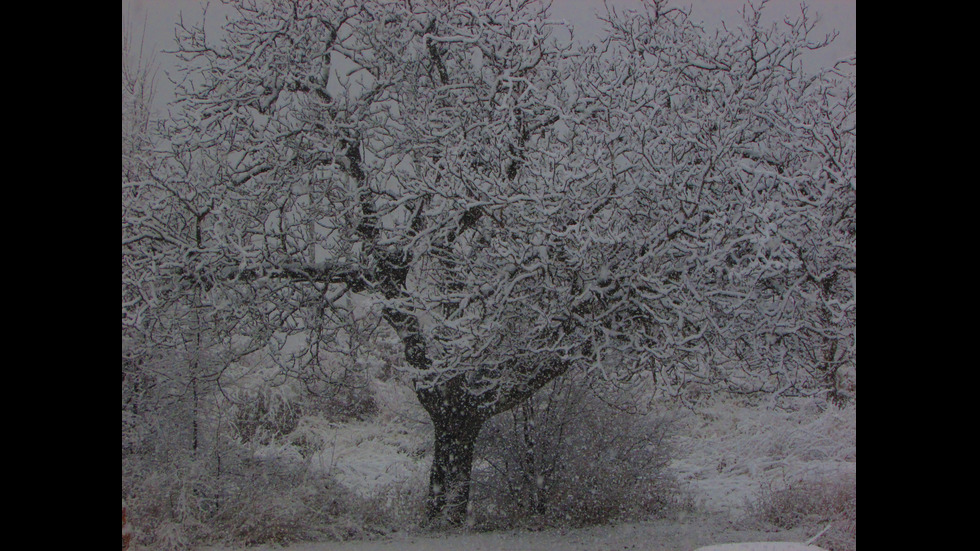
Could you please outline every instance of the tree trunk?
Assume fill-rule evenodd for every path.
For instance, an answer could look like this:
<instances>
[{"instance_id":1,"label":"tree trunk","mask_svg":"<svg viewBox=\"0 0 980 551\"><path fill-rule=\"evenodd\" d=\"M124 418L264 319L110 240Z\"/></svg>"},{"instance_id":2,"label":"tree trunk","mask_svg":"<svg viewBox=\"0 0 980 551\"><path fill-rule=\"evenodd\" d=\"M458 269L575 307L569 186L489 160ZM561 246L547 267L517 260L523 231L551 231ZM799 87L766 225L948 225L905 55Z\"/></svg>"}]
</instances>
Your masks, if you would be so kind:
<instances>
[{"instance_id":1,"label":"tree trunk","mask_svg":"<svg viewBox=\"0 0 980 551\"><path fill-rule=\"evenodd\" d=\"M432 416L435 435L435 446L433 463L430 472L429 494L426 504L426 517L431 522L458 525L465 523L467 515L475 441L484 422L484 418L471 416Z\"/></svg>"}]
</instances>

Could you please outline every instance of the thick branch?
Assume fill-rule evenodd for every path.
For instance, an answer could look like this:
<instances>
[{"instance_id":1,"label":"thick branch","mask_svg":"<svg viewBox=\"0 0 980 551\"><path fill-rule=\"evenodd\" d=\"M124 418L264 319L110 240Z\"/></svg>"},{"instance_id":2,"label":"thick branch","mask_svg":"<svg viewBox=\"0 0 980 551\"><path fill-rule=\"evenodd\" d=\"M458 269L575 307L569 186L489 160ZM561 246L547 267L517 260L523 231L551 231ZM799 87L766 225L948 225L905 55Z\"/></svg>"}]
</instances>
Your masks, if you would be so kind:
<instances>
[{"instance_id":1,"label":"thick branch","mask_svg":"<svg viewBox=\"0 0 980 551\"><path fill-rule=\"evenodd\" d=\"M363 291L367 286L364 268L358 265L343 263L323 262L315 264L301 264L293 263L276 266L269 264L254 268L225 268L206 275L196 272L180 270L183 279L197 282L206 280L231 281L247 283L261 279L286 280L316 283L345 284L353 291Z\"/></svg>"}]
</instances>

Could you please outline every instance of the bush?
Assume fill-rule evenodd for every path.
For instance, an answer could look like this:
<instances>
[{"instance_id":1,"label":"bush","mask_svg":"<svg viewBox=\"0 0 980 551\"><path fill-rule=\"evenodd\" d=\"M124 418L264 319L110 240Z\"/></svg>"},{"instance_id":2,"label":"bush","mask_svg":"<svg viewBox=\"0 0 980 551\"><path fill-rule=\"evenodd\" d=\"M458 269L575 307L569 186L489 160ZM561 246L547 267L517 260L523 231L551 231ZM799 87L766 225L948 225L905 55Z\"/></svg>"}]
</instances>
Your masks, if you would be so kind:
<instances>
[{"instance_id":1,"label":"bush","mask_svg":"<svg viewBox=\"0 0 980 551\"><path fill-rule=\"evenodd\" d=\"M221 543L230 545L283 544L305 541L347 539L360 536L369 531L380 532L380 528L371 529L373 519L364 518L365 501L340 485L328 473L308 467L296 453L265 459L256 459L250 450L240 449L238 453L222 453L220 472L214 459L171 463L167 465L146 465L142 472L126 472L128 462L124 462L124 488L128 489L127 503L136 543L146 549L182 551L198 544ZM135 470L134 462L129 462L129 470Z\"/></svg>"},{"instance_id":2,"label":"bush","mask_svg":"<svg viewBox=\"0 0 980 551\"><path fill-rule=\"evenodd\" d=\"M311 541L323 538L342 539L356 535L346 517L354 500L353 496L325 473L309 470L302 465L279 460L252 462L243 472L239 483L228 489L223 503L210 523L214 529L223 534L224 543L245 544L284 544L301 541Z\"/></svg>"},{"instance_id":3,"label":"bush","mask_svg":"<svg viewBox=\"0 0 980 551\"><path fill-rule=\"evenodd\" d=\"M132 529L132 543L144 549L181 551L203 543L220 542L231 544L283 543L325 538L348 538L361 533L361 522L352 519L361 502L319 469L311 468L304 442L290 439L299 423L302 400L267 391L237 397L251 397L232 404L215 397L203 401L193 421L198 434L196 450L182 429L187 423L183 409L162 407L141 413L140 424L154 430L133 431L131 451L122 455L122 488Z\"/></svg>"},{"instance_id":4,"label":"bush","mask_svg":"<svg viewBox=\"0 0 980 551\"><path fill-rule=\"evenodd\" d=\"M280 393L267 392L237 392L232 400L236 403L234 428L237 437L244 443L254 442L265 444L289 434L296 428L302 412L300 405L284 398Z\"/></svg>"},{"instance_id":5,"label":"bush","mask_svg":"<svg viewBox=\"0 0 980 551\"><path fill-rule=\"evenodd\" d=\"M800 480L777 488L771 483L761 491L757 501L750 506L749 512L752 519L783 529L793 529L801 526L815 534L829 524L830 528L813 543L832 551L853 551L856 547L856 477L851 474L839 477L816 480Z\"/></svg>"},{"instance_id":6,"label":"bush","mask_svg":"<svg viewBox=\"0 0 980 551\"><path fill-rule=\"evenodd\" d=\"M484 428L477 444L472 504L475 523L487 528L498 526L587 525L603 523L626 517L648 517L666 512L673 498L674 485L665 468L670 456L668 441L671 424L663 417L630 413L607 405L581 381L560 380L543 390L532 400L491 420Z\"/></svg>"},{"instance_id":7,"label":"bush","mask_svg":"<svg viewBox=\"0 0 980 551\"><path fill-rule=\"evenodd\" d=\"M263 444L268 444L292 433L297 427L300 418L304 415L318 416L331 421L343 422L366 419L378 413L378 407L366 376L360 373L344 372L340 378L304 382L294 381L276 386L266 384L260 380L225 392L234 406L234 427L237 437L246 443L253 441Z\"/></svg>"},{"instance_id":8,"label":"bush","mask_svg":"<svg viewBox=\"0 0 980 551\"><path fill-rule=\"evenodd\" d=\"M424 521L424 506L428 491L428 479L420 476L411 479L389 483L377 489L371 496L364 498L358 510L367 533L385 533L399 530L404 531L419 530Z\"/></svg>"},{"instance_id":9,"label":"bush","mask_svg":"<svg viewBox=\"0 0 980 551\"><path fill-rule=\"evenodd\" d=\"M196 413L190 405L179 401L172 406L142 407L137 417L124 409L122 491L134 546L146 550L175 551L216 543L230 545L283 544L303 541L348 539L389 532L394 528L417 525L426 487L420 480L380 487L378 495L360 496L341 485L319 461L324 444L318 432L309 430L308 418L332 419L331 410L346 419L355 419L376 409L369 388L350 386L351 391L309 395L304 387L290 384L273 387L249 386L240 381L238 387L200 397Z\"/></svg>"}]
</instances>

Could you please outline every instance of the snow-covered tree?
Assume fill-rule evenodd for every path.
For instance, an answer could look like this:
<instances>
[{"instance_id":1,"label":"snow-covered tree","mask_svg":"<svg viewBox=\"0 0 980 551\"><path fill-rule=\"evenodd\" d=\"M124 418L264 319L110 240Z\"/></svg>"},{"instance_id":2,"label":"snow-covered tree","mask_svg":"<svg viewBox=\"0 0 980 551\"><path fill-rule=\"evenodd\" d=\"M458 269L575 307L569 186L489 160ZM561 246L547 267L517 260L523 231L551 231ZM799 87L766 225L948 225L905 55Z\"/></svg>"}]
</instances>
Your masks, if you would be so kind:
<instances>
[{"instance_id":1,"label":"snow-covered tree","mask_svg":"<svg viewBox=\"0 0 980 551\"><path fill-rule=\"evenodd\" d=\"M122 212L123 238L123 285L122 300L123 304L122 351L123 360L122 375L124 387L124 404L128 399L131 409L139 410L135 405L135 396L126 396L125 384L128 376L131 383L137 375L133 365L137 360L132 356L132 339L136 336L126 319L127 310L145 302L138 299L134 287L126 287L127 258L127 229L134 214L131 207L135 193L133 183L148 175L146 162L149 151L151 130L151 114L156 66L153 55L144 50L146 23L138 37L134 32L134 23L131 12L126 11L122 20ZM124 424L124 442L126 429Z\"/></svg>"},{"instance_id":2,"label":"snow-covered tree","mask_svg":"<svg viewBox=\"0 0 980 551\"><path fill-rule=\"evenodd\" d=\"M606 17L610 31L587 84L613 121L593 128L608 143L620 143L624 198L615 202L616 219L630 222L614 241L633 244L625 259L636 271L629 289L655 322L642 340L647 352L660 361L663 382L674 388L692 381L722 383L740 392L798 393L818 379L835 400L845 400L845 385L853 385L856 312L856 86L852 74L837 67L810 76L803 72L801 59L808 50L825 46L831 38L810 39L815 22L803 7L799 17L766 27L760 11L747 4L741 27L710 34L690 23L687 14L662 2L647 2L643 13ZM852 59L839 62L845 69L856 62Z\"/></svg>"},{"instance_id":3,"label":"snow-covered tree","mask_svg":"<svg viewBox=\"0 0 980 551\"><path fill-rule=\"evenodd\" d=\"M640 13L607 13L607 36L601 44L580 49L567 23L550 19L546 5L535 1L237 0L220 41L191 26L177 28L184 73L171 127L172 150L134 192L142 198L124 221L124 245L132 255L124 270L124 322L155 343L207 353L212 366L260 347L296 377L314 376L349 342L359 313L373 306L400 338L418 399L434 423L435 444L427 516L457 523L465 519L474 442L484 421L527 400L545 385L573 369L624 382L640 372L652 372L665 390L676 393L689 384L747 392L797 393L824 390L855 363L855 81L834 70L806 76L799 63L813 25L806 17L766 28L755 10L747 9L745 26L710 34L693 24L684 12L658 1L645 2Z\"/></svg>"}]
</instances>

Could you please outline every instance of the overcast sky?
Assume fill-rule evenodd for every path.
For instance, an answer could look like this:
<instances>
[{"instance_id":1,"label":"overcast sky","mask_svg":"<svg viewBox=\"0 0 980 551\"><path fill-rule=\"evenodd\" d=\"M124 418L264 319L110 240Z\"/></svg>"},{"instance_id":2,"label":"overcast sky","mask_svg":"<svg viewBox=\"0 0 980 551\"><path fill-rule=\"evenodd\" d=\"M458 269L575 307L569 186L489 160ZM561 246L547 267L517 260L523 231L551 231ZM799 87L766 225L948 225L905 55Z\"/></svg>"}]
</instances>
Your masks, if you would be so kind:
<instances>
[{"instance_id":1,"label":"overcast sky","mask_svg":"<svg viewBox=\"0 0 980 551\"><path fill-rule=\"evenodd\" d=\"M130 12L137 28L141 27L144 17L147 23L146 46L158 51L173 48L174 26L181 11L186 22L199 19L203 0L122 0L123 18ZM808 68L817 68L854 54L856 50L856 0L807 0L806 4L811 15L819 14L821 21L815 31L821 36L835 29L841 34L830 47L812 54L806 61ZM552 13L554 18L566 19L576 27L578 37L585 39L599 30L600 26L594 15L596 10L604 10L602 0L553 0ZM692 7L692 19L703 21L707 27L715 27L723 21L740 22L739 10L743 4L743 0L676 0L673 5ZM779 21L786 17L796 18L800 12L800 0L769 0L764 11L770 21ZM156 96L161 105L174 98L165 78ZM609 0L610 5L624 9L638 6L641 0ZM160 54L157 59L164 72L173 65L168 56Z\"/></svg>"}]
</instances>

